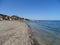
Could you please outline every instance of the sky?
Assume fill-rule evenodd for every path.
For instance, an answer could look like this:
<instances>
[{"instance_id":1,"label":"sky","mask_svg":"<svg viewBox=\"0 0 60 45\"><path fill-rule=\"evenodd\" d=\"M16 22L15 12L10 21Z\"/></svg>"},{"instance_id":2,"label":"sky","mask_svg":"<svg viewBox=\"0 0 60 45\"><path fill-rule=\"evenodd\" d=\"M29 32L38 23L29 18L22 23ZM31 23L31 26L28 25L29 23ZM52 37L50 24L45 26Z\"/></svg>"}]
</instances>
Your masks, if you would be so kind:
<instances>
[{"instance_id":1,"label":"sky","mask_svg":"<svg viewBox=\"0 0 60 45\"><path fill-rule=\"evenodd\" d=\"M0 0L0 12L1 14L5 14L11 16L12 15L16 15L21 17L28 18L34 20L60 20L60 0Z\"/></svg>"}]
</instances>

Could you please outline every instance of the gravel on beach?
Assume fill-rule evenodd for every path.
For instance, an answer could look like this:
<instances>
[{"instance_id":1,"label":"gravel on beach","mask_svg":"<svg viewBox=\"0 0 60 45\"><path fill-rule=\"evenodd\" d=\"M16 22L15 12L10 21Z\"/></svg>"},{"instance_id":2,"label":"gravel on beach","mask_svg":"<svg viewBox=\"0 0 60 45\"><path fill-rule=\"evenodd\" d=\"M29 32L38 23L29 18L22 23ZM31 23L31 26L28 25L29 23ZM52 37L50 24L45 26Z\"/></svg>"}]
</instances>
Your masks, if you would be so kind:
<instances>
[{"instance_id":1,"label":"gravel on beach","mask_svg":"<svg viewBox=\"0 0 60 45\"><path fill-rule=\"evenodd\" d=\"M0 45L33 45L33 41L31 37L31 33L30 33L28 25L27 26L24 22L12 21L0 21Z\"/></svg>"}]
</instances>

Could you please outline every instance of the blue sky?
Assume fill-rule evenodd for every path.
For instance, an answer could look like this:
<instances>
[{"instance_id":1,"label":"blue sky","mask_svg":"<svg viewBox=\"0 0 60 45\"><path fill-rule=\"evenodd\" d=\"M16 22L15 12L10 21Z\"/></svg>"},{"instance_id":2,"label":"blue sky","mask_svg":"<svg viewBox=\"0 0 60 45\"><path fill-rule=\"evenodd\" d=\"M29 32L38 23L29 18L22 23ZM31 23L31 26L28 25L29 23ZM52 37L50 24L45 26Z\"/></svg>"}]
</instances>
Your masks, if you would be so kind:
<instances>
[{"instance_id":1,"label":"blue sky","mask_svg":"<svg viewBox=\"0 0 60 45\"><path fill-rule=\"evenodd\" d=\"M0 13L10 15L17 15L21 17L32 19L41 20L60 20L60 0L0 0Z\"/></svg>"}]
</instances>

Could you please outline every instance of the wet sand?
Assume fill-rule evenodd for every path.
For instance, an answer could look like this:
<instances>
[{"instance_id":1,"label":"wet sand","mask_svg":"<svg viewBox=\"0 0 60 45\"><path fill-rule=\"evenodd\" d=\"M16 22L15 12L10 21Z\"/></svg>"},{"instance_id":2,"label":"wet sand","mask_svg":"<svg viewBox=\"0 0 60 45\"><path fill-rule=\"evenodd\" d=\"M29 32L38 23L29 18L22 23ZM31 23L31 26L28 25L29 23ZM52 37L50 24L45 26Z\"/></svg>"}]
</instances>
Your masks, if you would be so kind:
<instances>
[{"instance_id":1,"label":"wet sand","mask_svg":"<svg viewBox=\"0 0 60 45\"><path fill-rule=\"evenodd\" d=\"M0 45L35 45L33 40L31 32L29 26L24 23L25 22L12 21L0 21Z\"/></svg>"}]
</instances>

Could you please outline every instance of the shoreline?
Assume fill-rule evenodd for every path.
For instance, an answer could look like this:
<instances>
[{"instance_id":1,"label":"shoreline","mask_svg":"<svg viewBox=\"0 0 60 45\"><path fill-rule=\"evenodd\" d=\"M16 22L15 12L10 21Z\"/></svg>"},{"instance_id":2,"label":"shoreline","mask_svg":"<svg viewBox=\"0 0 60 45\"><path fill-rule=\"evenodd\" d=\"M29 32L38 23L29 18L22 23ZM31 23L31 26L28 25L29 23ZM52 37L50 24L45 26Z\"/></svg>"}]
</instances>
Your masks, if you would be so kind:
<instances>
[{"instance_id":1,"label":"shoreline","mask_svg":"<svg viewBox=\"0 0 60 45\"><path fill-rule=\"evenodd\" d=\"M30 36L29 37L31 40L31 44L34 45L40 45L36 38L34 36L32 30L31 32L31 28L27 23L28 29L29 27L29 32Z\"/></svg>"},{"instance_id":2,"label":"shoreline","mask_svg":"<svg viewBox=\"0 0 60 45\"><path fill-rule=\"evenodd\" d=\"M37 41L34 37L32 32L30 26L25 23L26 22L14 21L0 21L0 26L1 24L0 31L0 45L39 45Z\"/></svg>"}]
</instances>

